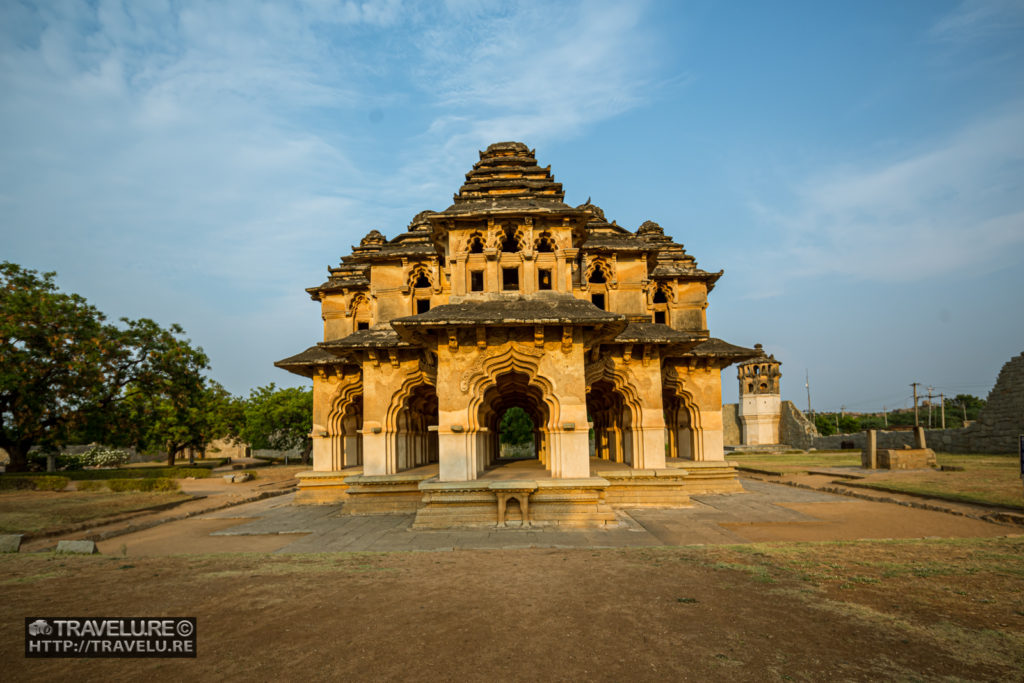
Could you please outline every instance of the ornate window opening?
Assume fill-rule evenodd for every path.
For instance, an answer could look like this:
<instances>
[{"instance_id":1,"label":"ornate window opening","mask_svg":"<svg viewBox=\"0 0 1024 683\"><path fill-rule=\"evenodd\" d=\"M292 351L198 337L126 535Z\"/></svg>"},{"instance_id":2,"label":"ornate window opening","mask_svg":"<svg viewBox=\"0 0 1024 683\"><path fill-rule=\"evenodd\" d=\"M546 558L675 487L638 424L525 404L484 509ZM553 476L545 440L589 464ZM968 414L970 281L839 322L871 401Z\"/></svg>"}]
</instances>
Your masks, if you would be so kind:
<instances>
[{"instance_id":1,"label":"ornate window opening","mask_svg":"<svg viewBox=\"0 0 1024 683\"><path fill-rule=\"evenodd\" d=\"M667 304L668 300L665 292L663 288L659 287L655 292L652 299L652 303L657 304Z\"/></svg>"},{"instance_id":2,"label":"ornate window opening","mask_svg":"<svg viewBox=\"0 0 1024 683\"><path fill-rule=\"evenodd\" d=\"M506 225L503 229L503 237L501 243L501 251L504 253L514 253L520 251L520 246L515 227L511 225Z\"/></svg>"},{"instance_id":3,"label":"ornate window opening","mask_svg":"<svg viewBox=\"0 0 1024 683\"><path fill-rule=\"evenodd\" d=\"M514 267L512 268L502 268L502 289L508 291L517 291L519 288L519 267Z\"/></svg>"},{"instance_id":4,"label":"ornate window opening","mask_svg":"<svg viewBox=\"0 0 1024 683\"><path fill-rule=\"evenodd\" d=\"M536 252L541 253L552 253L555 249L554 239L552 237L549 232L543 232L536 241L535 248Z\"/></svg>"},{"instance_id":5,"label":"ornate window opening","mask_svg":"<svg viewBox=\"0 0 1024 683\"><path fill-rule=\"evenodd\" d=\"M552 290L552 271L549 269L538 269L538 290Z\"/></svg>"},{"instance_id":6,"label":"ornate window opening","mask_svg":"<svg viewBox=\"0 0 1024 683\"><path fill-rule=\"evenodd\" d=\"M600 262L596 262L588 277L588 282L592 284L603 284L607 283L607 278L604 270Z\"/></svg>"},{"instance_id":7,"label":"ornate window opening","mask_svg":"<svg viewBox=\"0 0 1024 683\"><path fill-rule=\"evenodd\" d=\"M468 244L468 252L472 254L482 254L484 251L484 239L481 233L475 232L469 237Z\"/></svg>"}]
</instances>

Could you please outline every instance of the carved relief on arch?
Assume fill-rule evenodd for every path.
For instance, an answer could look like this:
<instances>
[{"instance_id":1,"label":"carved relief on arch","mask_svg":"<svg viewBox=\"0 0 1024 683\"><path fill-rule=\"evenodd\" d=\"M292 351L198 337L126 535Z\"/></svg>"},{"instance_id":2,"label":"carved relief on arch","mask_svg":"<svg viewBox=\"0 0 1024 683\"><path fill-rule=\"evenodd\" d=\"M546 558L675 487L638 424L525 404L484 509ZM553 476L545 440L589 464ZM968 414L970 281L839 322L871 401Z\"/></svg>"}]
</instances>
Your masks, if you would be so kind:
<instances>
[{"instance_id":1,"label":"carved relief on arch","mask_svg":"<svg viewBox=\"0 0 1024 683\"><path fill-rule=\"evenodd\" d=\"M629 367L625 366L617 367L611 356L604 356L598 360L587 364L585 368L585 384L589 392L594 383L604 380L609 383L622 395L624 403L630 408L634 419L639 420L641 416L642 405L639 393L636 389L636 379Z\"/></svg>"},{"instance_id":2,"label":"carved relief on arch","mask_svg":"<svg viewBox=\"0 0 1024 683\"><path fill-rule=\"evenodd\" d=\"M435 285L433 274L428 266L424 264L415 264L410 270L406 280L407 287L411 289L424 288L433 288Z\"/></svg>"},{"instance_id":3,"label":"carved relief on arch","mask_svg":"<svg viewBox=\"0 0 1024 683\"><path fill-rule=\"evenodd\" d=\"M471 395L468 405L469 428L475 430L480 428L479 417L484 398L488 390L497 385L500 377L510 373L525 375L528 379L528 383L540 391L540 399L547 409L547 428L551 429L560 423L560 407L551 382L538 373L539 362L544 355L544 351L526 344L509 342L499 347L482 352L472 367L463 374L460 384L462 391Z\"/></svg>"},{"instance_id":4,"label":"carved relief on arch","mask_svg":"<svg viewBox=\"0 0 1024 683\"><path fill-rule=\"evenodd\" d=\"M491 235L489 246L500 252L509 253L517 253L523 251L527 245L527 239L525 226L521 225L517 226L511 223L507 223L499 226L496 226Z\"/></svg>"},{"instance_id":5,"label":"carved relief on arch","mask_svg":"<svg viewBox=\"0 0 1024 683\"><path fill-rule=\"evenodd\" d=\"M344 433L344 427L343 422L347 415L358 412L361 416L363 387L361 369L353 372L339 372L337 385L331 399L327 422L329 435L336 435Z\"/></svg>"},{"instance_id":6,"label":"carved relief on arch","mask_svg":"<svg viewBox=\"0 0 1024 683\"><path fill-rule=\"evenodd\" d=\"M589 284L604 284L611 285L615 283L614 271L610 264L602 258L598 257L590 261L586 271L585 281Z\"/></svg>"},{"instance_id":7,"label":"carved relief on arch","mask_svg":"<svg viewBox=\"0 0 1024 683\"><path fill-rule=\"evenodd\" d=\"M462 251L469 253L478 253L482 254L484 251L486 240L484 234L479 231L474 231L468 236L464 245Z\"/></svg>"},{"instance_id":8,"label":"carved relief on arch","mask_svg":"<svg viewBox=\"0 0 1024 683\"><path fill-rule=\"evenodd\" d=\"M538 253L552 253L558 250L557 244L555 239L549 231L545 230L539 234L534 242L534 251Z\"/></svg>"},{"instance_id":9,"label":"carved relief on arch","mask_svg":"<svg viewBox=\"0 0 1024 683\"><path fill-rule=\"evenodd\" d=\"M671 283L662 281L653 283L649 286L648 293L648 300L651 305L662 304L675 303L675 292Z\"/></svg>"},{"instance_id":10,"label":"carved relief on arch","mask_svg":"<svg viewBox=\"0 0 1024 683\"><path fill-rule=\"evenodd\" d=\"M472 366L463 373L460 382L460 389L464 394L495 372L499 372L503 369L508 370L513 370L526 374L532 379L536 376L540 360L544 355L543 349L513 342L507 342L498 346L494 346L480 352Z\"/></svg>"},{"instance_id":11,"label":"carved relief on arch","mask_svg":"<svg viewBox=\"0 0 1024 683\"><path fill-rule=\"evenodd\" d=\"M399 422L400 415L407 410L406 402L415 390L420 387L429 387L436 390L436 367L434 368L435 372L431 373L429 368L422 367L408 372L397 389L393 394L386 412L385 423L385 429L390 432L395 430Z\"/></svg>"},{"instance_id":12,"label":"carved relief on arch","mask_svg":"<svg viewBox=\"0 0 1024 683\"><path fill-rule=\"evenodd\" d=\"M357 292L352 297L349 303L348 310L348 314L351 316L357 316L361 314L369 316L371 312L371 304L369 299L363 292Z\"/></svg>"}]
</instances>

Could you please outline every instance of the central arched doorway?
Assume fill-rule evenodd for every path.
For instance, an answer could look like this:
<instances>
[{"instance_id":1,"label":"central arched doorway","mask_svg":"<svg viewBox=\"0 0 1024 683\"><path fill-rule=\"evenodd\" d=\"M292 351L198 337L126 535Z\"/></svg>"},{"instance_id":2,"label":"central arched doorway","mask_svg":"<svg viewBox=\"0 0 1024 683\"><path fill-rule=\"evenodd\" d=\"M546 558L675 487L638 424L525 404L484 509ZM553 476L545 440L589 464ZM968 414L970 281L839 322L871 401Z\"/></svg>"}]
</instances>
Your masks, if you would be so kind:
<instances>
[{"instance_id":1,"label":"central arched doorway","mask_svg":"<svg viewBox=\"0 0 1024 683\"><path fill-rule=\"evenodd\" d=\"M486 430L482 432L478 453L482 469L496 465L511 462L513 458L502 458L501 440L502 420L510 413L522 412L529 420L532 426L532 452L530 456L513 460L536 460L547 468L548 434L551 416L541 388L531 382L527 374L511 371L498 376L495 381L485 392L479 408L479 425Z\"/></svg>"}]
</instances>

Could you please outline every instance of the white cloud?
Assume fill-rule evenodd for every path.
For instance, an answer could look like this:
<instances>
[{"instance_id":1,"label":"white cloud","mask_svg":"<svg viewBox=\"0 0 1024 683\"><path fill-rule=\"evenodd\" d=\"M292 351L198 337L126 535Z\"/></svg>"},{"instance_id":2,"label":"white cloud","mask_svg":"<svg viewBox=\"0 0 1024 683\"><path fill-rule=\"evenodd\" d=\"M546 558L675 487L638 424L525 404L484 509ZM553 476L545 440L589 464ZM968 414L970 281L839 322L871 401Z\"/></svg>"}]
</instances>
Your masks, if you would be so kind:
<instances>
[{"instance_id":1,"label":"white cloud","mask_svg":"<svg viewBox=\"0 0 1024 683\"><path fill-rule=\"evenodd\" d=\"M964 0L955 9L944 15L932 25L930 33L937 40L953 43L963 43L980 41L1002 33L1018 33L1024 26L1024 4L1017 0Z\"/></svg>"},{"instance_id":2,"label":"white cloud","mask_svg":"<svg viewBox=\"0 0 1024 683\"><path fill-rule=\"evenodd\" d=\"M823 172L798 184L791 209L764 201L752 208L775 234L768 263L780 258L790 276L838 275L858 279L892 283L923 280L944 275L988 272L1017 261L1024 239L1024 103L1018 103L1004 112L969 126L924 151L862 168ZM777 294L779 281L769 291Z\"/></svg>"}]
</instances>

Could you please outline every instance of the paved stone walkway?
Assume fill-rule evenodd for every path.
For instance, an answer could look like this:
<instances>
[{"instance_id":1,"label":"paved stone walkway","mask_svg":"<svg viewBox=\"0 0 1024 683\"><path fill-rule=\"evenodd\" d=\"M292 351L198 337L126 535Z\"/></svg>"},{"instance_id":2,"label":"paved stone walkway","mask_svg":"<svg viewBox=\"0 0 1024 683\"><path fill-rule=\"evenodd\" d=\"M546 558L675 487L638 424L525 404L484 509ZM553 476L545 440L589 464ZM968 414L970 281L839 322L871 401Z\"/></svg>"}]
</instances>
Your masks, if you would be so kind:
<instances>
[{"instance_id":1,"label":"paved stone walkway","mask_svg":"<svg viewBox=\"0 0 1024 683\"><path fill-rule=\"evenodd\" d=\"M499 529L491 528L432 531L410 530L415 515L398 515L355 517L339 515L341 506L291 506L292 496L284 496L205 515L203 519L257 519L214 532L214 536L296 534L297 539L276 551L283 553L354 551L428 551L462 549L613 547L735 543L750 542L720 524L749 522L810 523L819 522L817 518L782 506L795 503L848 503L848 498L756 481L744 480L745 494L696 496L692 508L672 510L644 509L619 512L622 527L609 529L565 529L551 528Z\"/></svg>"}]
</instances>

